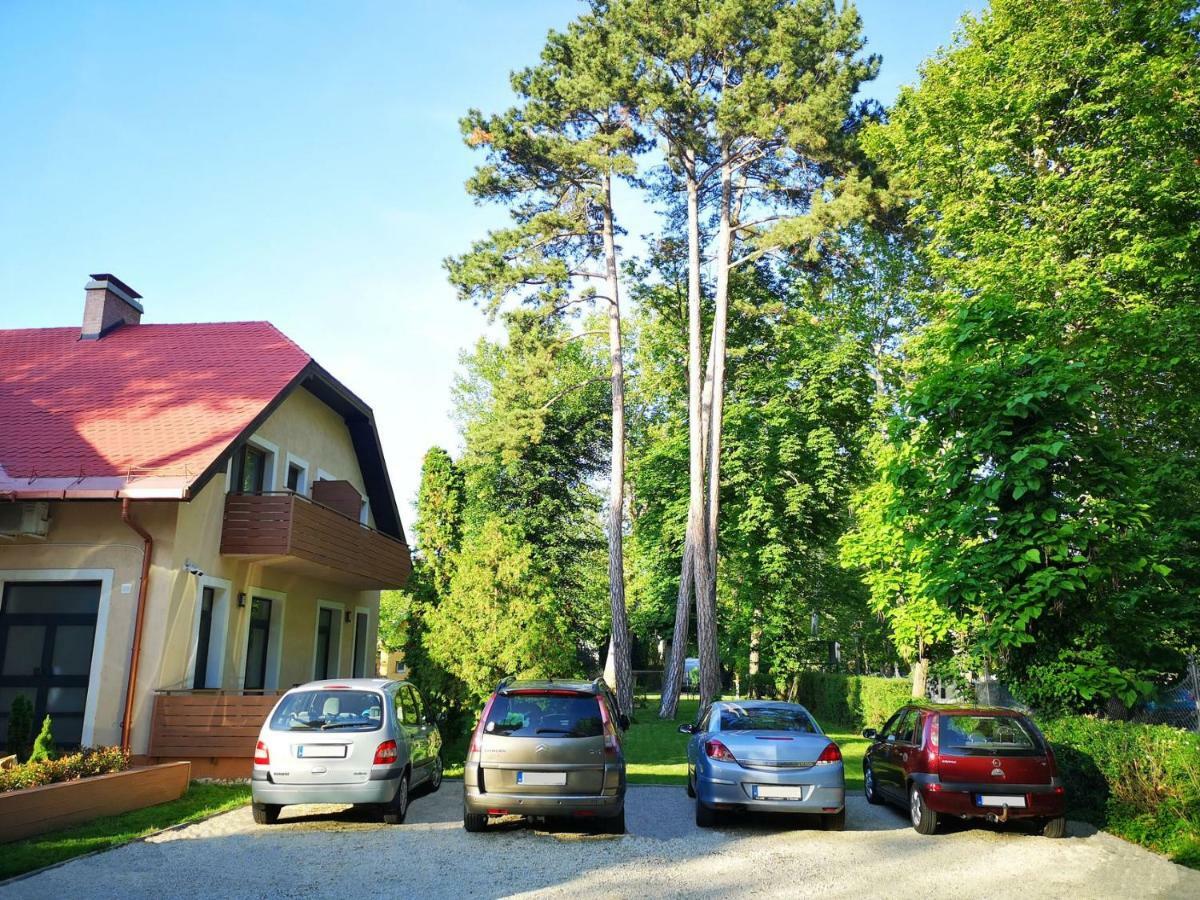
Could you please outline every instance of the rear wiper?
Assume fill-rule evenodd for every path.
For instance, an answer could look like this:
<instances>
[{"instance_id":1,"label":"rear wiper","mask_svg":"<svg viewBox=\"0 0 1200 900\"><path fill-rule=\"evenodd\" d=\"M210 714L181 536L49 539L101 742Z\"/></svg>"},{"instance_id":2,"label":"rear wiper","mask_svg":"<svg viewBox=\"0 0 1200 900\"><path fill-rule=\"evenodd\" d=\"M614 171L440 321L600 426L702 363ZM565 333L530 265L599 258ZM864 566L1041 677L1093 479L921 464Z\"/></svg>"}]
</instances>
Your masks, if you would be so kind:
<instances>
[{"instance_id":1,"label":"rear wiper","mask_svg":"<svg viewBox=\"0 0 1200 900\"><path fill-rule=\"evenodd\" d=\"M301 728L306 730L310 730L324 726L324 719L318 719L307 722L299 721L290 726L290 730L297 730Z\"/></svg>"},{"instance_id":2,"label":"rear wiper","mask_svg":"<svg viewBox=\"0 0 1200 900\"><path fill-rule=\"evenodd\" d=\"M549 733L562 734L575 734L572 729L538 728L535 733L538 734Z\"/></svg>"},{"instance_id":3,"label":"rear wiper","mask_svg":"<svg viewBox=\"0 0 1200 900\"><path fill-rule=\"evenodd\" d=\"M361 720L357 721L350 721L329 723L321 726L322 730L327 730L345 727L356 727L374 724L369 720Z\"/></svg>"}]
</instances>

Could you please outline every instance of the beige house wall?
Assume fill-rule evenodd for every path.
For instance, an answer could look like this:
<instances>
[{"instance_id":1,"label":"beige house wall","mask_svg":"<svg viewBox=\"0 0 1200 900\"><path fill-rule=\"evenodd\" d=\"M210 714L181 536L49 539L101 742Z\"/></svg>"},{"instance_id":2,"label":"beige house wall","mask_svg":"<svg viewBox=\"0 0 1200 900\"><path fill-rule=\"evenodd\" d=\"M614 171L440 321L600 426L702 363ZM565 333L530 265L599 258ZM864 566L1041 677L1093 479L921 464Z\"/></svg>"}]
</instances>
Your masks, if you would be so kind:
<instances>
[{"instance_id":1,"label":"beige house wall","mask_svg":"<svg viewBox=\"0 0 1200 900\"><path fill-rule=\"evenodd\" d=\"M366 675L375 674L379 592L358 590L271 567L269 563L222 557L219 552L226 486L224 473L216 475L191 501L132 501L131 514L154 538L131 741L134 754L146 753L155 689L191 689L202 587L213 586L227 615L219 685L229 691L243 686L251 598L257 591L271 598L280 618L271 620L278 650L268 659L267 688L286 688L312 679L319 603L334 603L339 610L338 675L351 675L355 612L367 611ZM94 745L119 743L142 557L142 539L121 521L119 501L51 502L51 525L47 538L0 542L0 580L58 580L81 572L96 573L102 582L101 619L98 624L84 738ZM276 489L283 487L288 452L306 461L312 483L318 469L365 489L348 431L340 416L307 391L298 388L255 433L278 448L274 464ZM187 561L203 573L203 577L185 569ZM237 606L238 594L246 594L245 607Z\"/></svg>"}]
</instances>

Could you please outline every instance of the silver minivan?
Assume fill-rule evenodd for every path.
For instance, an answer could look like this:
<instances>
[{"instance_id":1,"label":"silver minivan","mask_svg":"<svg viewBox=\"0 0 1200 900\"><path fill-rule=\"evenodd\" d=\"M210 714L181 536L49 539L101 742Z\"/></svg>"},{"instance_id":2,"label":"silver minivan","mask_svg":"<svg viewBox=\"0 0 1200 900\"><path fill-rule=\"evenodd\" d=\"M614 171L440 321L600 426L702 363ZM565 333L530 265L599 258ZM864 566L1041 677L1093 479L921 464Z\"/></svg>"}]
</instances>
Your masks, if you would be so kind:
<instances>
[{"instance_id":1,"label":"silver minivan","mask_svg":"<svg viewBox=\"0 0 1200 900\"><path fill-rule=\"evenodd\" d=\"M382 679L347 679L310 682L292 689L283 695L262 727L256 747L252 775L252 807L255 823L274 824L284 805L320 803L373 805L379 808L386 824L402 823L413 790L437 791L442 781L441 737L433 716L412 684Z\"/></svg>"}]
</instances>

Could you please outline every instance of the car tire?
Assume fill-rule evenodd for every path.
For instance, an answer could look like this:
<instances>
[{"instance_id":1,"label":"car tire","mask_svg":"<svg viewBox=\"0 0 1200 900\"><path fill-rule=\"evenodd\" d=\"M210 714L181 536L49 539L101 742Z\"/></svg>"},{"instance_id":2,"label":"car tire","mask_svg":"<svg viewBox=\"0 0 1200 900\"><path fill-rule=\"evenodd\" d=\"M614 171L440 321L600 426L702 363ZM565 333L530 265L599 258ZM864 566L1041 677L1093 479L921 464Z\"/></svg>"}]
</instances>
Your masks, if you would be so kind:
<instances>
[{"instance_id":1,"label":"car tire","mask_svg":"<svg viewBox=\"0 0 1200 900\"><path fill-rule=\"evenodd\" d=\"M869 763L864 766L864 794L867 802L874 805L878 805L882 803L882 798L879 793L873 770Z\"/></svg>"},{"instance_id":2,"label":"car tire","mask_svg":"<svg viewBox=\"0 0 1200 900\"><path fill-rule=\"evenodd\" d=\"M277 804L272 804L252 803L252 814L254 822L261 825L272 825L277 822L282 806Z\"/></svg>"},{"instance_id":3,"label":"car tire","mask_svg":"<svg viewBox=\"0 0 1200 900\"><path fill-rule=\"evenodd\" d=\"M822 825L825 831L835 831L839 832L845 830L846 816L846 809L844 806L839 812L832 814L827 814L822 816Z\"/></svg>"},{"instance_id":4,"label":"car tire","mask_svg":"<svg viewBox=\"0 0 1200 900\"><path fill-rule=\"evenodd\" d=\"M433 767L427 785L427 789L428 793L433 793L439 790L442 784L443 778L443 764L439 754L434 760Z\"/></svg>"},{"instance_id":5,"label":"car tire","mask_svg":"<svg viewBox=\"0 0 1200 900\"><path fill-rule=\"evenodd\" d=\"M1063 816L1047 819L1043 821L1041 831L1044 837L1057 839L1064 837L1066 833L1066 818Z\"/></svg>"},{"instance_id":6,"label":"car tire","mask_svg":"<svg viewBox=\"0 0 1200 900\"><path fill-rule=\"evenodd\" d=\"M686 793L689 798L696 798L696 792L692 775L689 771L687 778Z\"/></svg>"},{"instance_id":7,"label":"car tire","mask_svg":"<svg viewBox=\"0 0 1200 900\"><path fill-rule=\"evenodd\" d=\"M623 807L617 815L604 820L602 833L613 835L624 835L626 832L625 811Z\"/></svg>"},{"instance_id":8,"label":"car tire","mask_svg":"<svg viewBox=\"0 0 1200 900\"><path fill-rule=\"evenodd\" d=\"M938 814L929 808L924 799L917 784L911 784L909 796L910 819L915 830L919 833L925 835L931 835L936 831L938 822Z\"/></svg>"},{"instance_id":9,"label":"car tire","mask_svg":"<svg viewBox=\"0 0 1200 900\"><path fill-rule=\"evenodd\" d=\"M383 820L386 825L398 825L403 823L407 814L409 797L408 775L404 774L402 778L392 801L384 806L383 813Z\"/></svg>"},{"instance_id":10,"label":"car tire","mask_svg":"<svg viewBox=\"0 0 1200 900\"><path fill-rule=\"evenodd\" d=\"M695 803L695 822L698 828L711 828L717 824L718 815L716 811L702 802L698 797Z\"/></svg>"},{"instance_id":11,"label":"car tire","mask_svg":"<svg viewBox=\"0 0 1200 900\"><path fill-rule=\"evenodd\" d=\"M477 833L485 831L488 823L488 816L484 813L475 813L469 812L464 806L463 819L463 826L465 831L472 833Z\"/></svg>"}]
</instances>

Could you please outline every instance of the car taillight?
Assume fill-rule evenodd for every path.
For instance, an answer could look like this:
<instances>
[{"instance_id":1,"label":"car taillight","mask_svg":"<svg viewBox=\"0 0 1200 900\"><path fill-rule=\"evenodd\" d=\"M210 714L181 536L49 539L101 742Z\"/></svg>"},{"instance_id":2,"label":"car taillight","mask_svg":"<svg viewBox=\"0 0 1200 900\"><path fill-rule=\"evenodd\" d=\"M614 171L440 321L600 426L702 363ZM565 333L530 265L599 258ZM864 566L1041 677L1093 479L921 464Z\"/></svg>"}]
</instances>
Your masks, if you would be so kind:
<instances>
[{"instance_id":1,"label":"car taillight","mask_svg":"<svg viewBox=\"0 0 1200 900\"><path fill-rule=\"evenodd\" d=\"M940 728L940 716L936 715L931 715L930 738L930 746L935 751L939 748Z\"/></svg>"},{"instance_id":2,"label":"car taillight","mask_svg":"<svg viewBox=\"0 0 1200 900\"><path fill-rule=\"evenodd\" d=\"M473 733L469 752L476 753L481 751L481 747L482 737L486 722L495 699L495 693L488 700L485 705L476 728Z\"/></svg>"},{"instance_id":3,"label":"car taillight","mask_svg":"<svg viewBox=\"0 0 1200 900\"><path fill-rule=\"evenodd\" d=\"M382 765L394 763L398 758L398 751L396 742L393 740L389 740L380 744L375 753L373 763L375 765Z\"/></svg>"},{"instance_id":4,"label":"car taillight","mask_svg":"<svg viewBox=\"0 0 1200 900\"><path fill-rule=\"evenodd\" d=\"M738 762L733 754L721 741L715 739L711 739L705 742L704 747L705 752L708 757L719 761L730 762Z\"/></svg>"},{"instance_id":5,"label":"car taillight","mask_svg":"<svg viewBox=\"0 0 1200 900\"><path fill-rule=\"evenodd\" d=\"M270 758L268 748L262 740L257 742L254 757L254 765L270 765Z\"/></svg>"},{"instance_id":6,"label":"car taillight","mask_svg":"<svg viewBox=\"0 0 1200 900\"><path fill-rule=\"evenodd\" d=\"M604 748L606 758L614 760L617 756L618 746L616 729L609 715L607 705L602 697L596 697L600 712L604 737Z\"/></svg>"},{"instance_id":7,"label":"car taillight","mask_svg":"<svg viewBox=\"0 0 1200 900\"><path fill-rule=\"evenodd\" d=\"M830 742L823 750L816 761L816 765L824 765L836 763L842 761L842 755L837 744Z\"/></svg>"}]
</instances>

